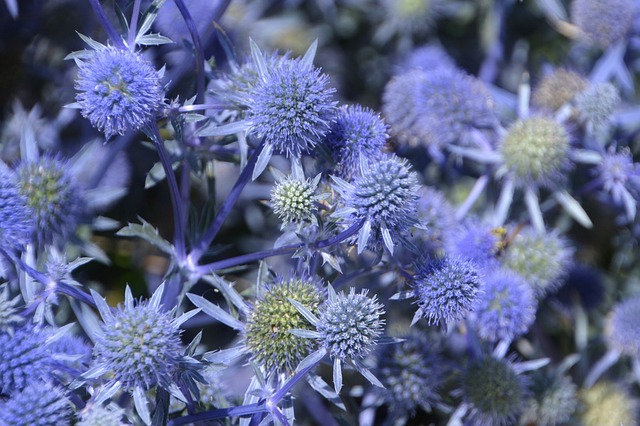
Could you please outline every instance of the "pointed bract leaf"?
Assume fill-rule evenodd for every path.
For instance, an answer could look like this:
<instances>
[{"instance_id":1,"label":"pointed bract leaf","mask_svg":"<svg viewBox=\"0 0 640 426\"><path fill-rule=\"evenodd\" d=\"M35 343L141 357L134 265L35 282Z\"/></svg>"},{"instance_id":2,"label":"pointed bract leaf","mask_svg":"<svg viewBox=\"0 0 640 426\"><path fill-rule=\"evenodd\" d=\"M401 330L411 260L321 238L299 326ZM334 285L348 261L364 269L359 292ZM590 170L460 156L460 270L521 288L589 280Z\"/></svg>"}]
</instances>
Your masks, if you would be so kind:
<instances>
[{"instance_id":1,"label":"pointed bract leaf","mask_svg":"<svg viewBox=\"0 0 640 426\"><path fill-rule=\"evenodd\" d=\"M204 298L195 294L187 293L187 296L192 303L203 310L203 312L215 319L236 330L240 331L244 329L244 323L233 317L218 306L210 302Z\"/></svg>"},{"instance_id":2,"label":"pointed bract leaf","mask_svg":"<svg viewBox=\"0 0 640 426\"><path fill-rule=\"evenodd\" d=\"M264 170L268 165L273 153L273 148L271 144L267 143L263 147L254 166L254 169L252 175L252 180L254 180L261 175Z\"/></svg>"},{"instance_id":3,"label":"pointed bract leaf","mask_svg":"<svg viewBox=\"0 0 640 426\"><path fill-rule=\"evenodd\" d=\"M260 49L253 39L249 39L250 43L251 56L255 66L257 70L261 80L265 80L266 76L268 75L268 71L266 62L264 57Z\"/></svg>"},{"instance_id":4,"label":"pointed bract leaf","mask_svg":"<svg viewBox=\"0 0 640 426\"><path fill-rule=\"evenodd\" d=\"M289 329L288 332L296 336L303 338L319 339L322 335L316 331L304 329Z\"/></svg>"},{"instance_id":5,"label":"pointed bract leaf","mask_svg":"<svg viewBox=\"0 0 640 426\"><path fill-rule=\"evenodd\" d=\"M167 254L172 255L174 254L174 250L172 244L171 244L160 236L158 230L150 224L140 217L142 224L138 224L130 223L125 227L118 231L116 235L131 237L138 237L143 239L162 251Z\"/></svg>"},{"instance_id":6,"label":"pointed bract leaf","mask_svg":"<svg viewBox=\"0 0 640 426\"><path fill-rule=\"evenodd\" d=\"M151 425L151 415L147 403L147 399L144 391L140 386L136 386L133 391L133 395L134 403L136 411L142 420L146 425Z\"/></svg>"},{"instance_id":7,"label":"pointed bract leaf","mask_svg":"<svg viewBox=\"0 0 640 426\"><path fill-rule=\"evenodd\" d=\"M312 312L299 302L291 298L288 298L289 302L294 306L303 317L313 325L317 327L319 320Z\"/></svg>"},{"instance_id":8,"label":"pointed bract leaf","mask_svg":"<svg viewBox=\"0 0 640 426\"><path fill-rule=\"evenodd\" d=\"M213 364L220 364L229 365L238 358L246 354L247 352L245 346L240 346L238 347L230 348L204 354L203 359Z\"/></svg>"},{"instance_id":9,"label":"pointed bract leaf","mask_svg":"<svg viewBox=\"0 0 640 426\"><path fill-rule=\"evenodd\" d=\"M104 298L98 293L94 290L90 288L90 292L93 298L97 308L103 320L110 323L115 321L115 320L111 311L111 307L109 307Z\"/></svg>"},{"instance_id":10,"label":"pointed bract leaf","mask_svg":"<svg viewBox=\"0 0 640 426\"><path fill-rule=\"evenodd\" d=\"M333 404L344 411L346 411L346 407L341 400L339 396L324 380L315 374L309 373L307 379L307 381L314 390L315 390L326 399Z\"/></svg>"},{"instance_id":11,"label":"pointed bract leaf","mask_svg":"<svg viewBox=\"0 0 640 426\"><path fill-rule=\"evenodd\" d=\"M579 223L586 228L592 228L593 224L587 214L582 207L579 202L574 199L568 192L564 191L560 191L553 193L558 201L569 214Z\"/></svg>"},{"instance_id":12,"label":"pointed bract leaf","mask_svg":"<svg viewBox=\"0 0 640 426\"><path fill-rule=\"evenodd\" d=\"M136 44L145 45L145 46L150 45L160 45L169 44L173 43L173 40L160 34L146 34L135 39Z\"/></svg>"},{"instance_id":13,"label":"pointed bract leaf","mask_svg":"<svg viewBox=\"0 0 640 426\"><path fill-rule=\"evenodd\" d=\"M360 374L368 380L373 385L384 389L385 387L373 374L370 370L363 365L360 360L354 360L354 365Z\"/></svg>"},{"instance_id":14,"label":"pointed bract leaf","mask_svg":"<svg viewBox=\"0 0 640 426\"><path fill-rule=\"evenodd\" d=\"M334 358L333 367L333 377L334 387L336 394L339 394L342 387L342 374L341 361L339 357L335 357L337 358Z\"/></svg>"}]
</instances>

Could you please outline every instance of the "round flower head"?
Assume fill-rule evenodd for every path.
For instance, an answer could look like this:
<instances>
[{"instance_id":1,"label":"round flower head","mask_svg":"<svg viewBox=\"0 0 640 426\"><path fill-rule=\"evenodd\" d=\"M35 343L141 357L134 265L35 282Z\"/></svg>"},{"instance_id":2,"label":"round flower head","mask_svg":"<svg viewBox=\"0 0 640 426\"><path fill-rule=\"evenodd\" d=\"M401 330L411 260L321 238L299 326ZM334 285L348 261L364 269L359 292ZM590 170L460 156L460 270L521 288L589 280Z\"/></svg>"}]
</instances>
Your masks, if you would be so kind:
<instances>
[{"instance_id":1,"label":"round flower head","mask_svg":"<svg viewBox=\"0 0 640 426\"><path fill-rule=\"evenodd\" d=\"M426 260L417 265L417 271L414 277L414 292L419 308L414 321L420 316L427 318L429 324L450 323L463 319L467 312L472 309L478 298L482 284L475 264L459 258L445 257L436 261Z\"/></svg>"},{"instance_id":2,"label":"round flower head","mask_svg":"<svg viewBox=\"0 0 640 426\"><path fill-rule=\"evenodd\" d=\"M355 289L351 287L348 295L343 292L335 294L330 291L329 300L322 306L317 328L324 346L329 350L332 358L336 358L342 361L349 360L361 360L374 348L383 331L385 321L381 317L384 313L384 306L377 301L377 296L369 297L367 288L359 293L355 293Z\"/></svg>"},{"instance_id":3,"label":"round flower head","mask_svg":"<svg viewBox=\"0 0 640 426\"><path fill-rule=\"evenodd\" d=\"M298 364L315 349L315 344L313 340L303 338L290 333L290 329L304 329L310 327L305 319L290 302L289 298L299 302L312 313L316 313L323 298L316 283L309 279L293 278L285 280L281 279L272 285L268 286L265 292L255 304L247 319L244 334L247 348L252 353L252 359L260 365L264 366L267 372L288 373L294 371Z\"/></svg>"},{"instance_id":4,"label":"round flower head","mask_svg":"<svg viewBox=\"0 0 640 426\"><path fill-rule=\"evenodd\" d=\"M637 418L638 402L622 387L610 382L599 382L592 387L587 389L582 389L579 396L584 405L579 418L584 426L634 426L638 425Z\"/></svg>"},{"instance_id":5,"label":"round flower head","mask_svg":"<svg viewBox=\"0 0 640 426\"><path fill-rule=\"evenodd\" d=\"M569 166L569 137L563 126L550 118L540 117L533 117L515 123L507 131L500 146L500 151L506 167L512 174L517 184L549 187L555 186L564 179L564 174Z\"/></svg>"},{"instance_id":6,"label":"round flower head","mask_svg":"<svg viewBox=\"0 0 640 426\"><path fill-rule=\"evenodd\" d=\"M119 408L109 408L99 405L93 405L87 410L82 412L80 421L75 426L121 426L124 424L121 420L125 414L123 409Z\"/></svg>"},{"instance_id":7,"label":"round flower head","mask_svg":"<svg viewBox=\"0 0 640 426\"><path fill-rule=\"evenodd\" d=\"M634 162L633 157L629 148L625 147L617 151L613 147L603 153L601 162L597 167L595 172L596 180L605 192L609 194L616 205L624 208L628 219L633 220L636 214L637 206L637 198L640 197L640 164Z\"/></svg>"},{"instance_id":8,"label":"round flower head","mask_svg":"<svg viewBox=\"0 0 640 426\"><path fill-rule=\"evenodd\" d=\"M430 71L414 70L395 77L386 85L383 97L382 111L390 127L391 135L397 137L399 142L414 146L419 145L438 151L442 147L452 144L465 144L465 134L474 128L491 127L495 122L492 100L482 83L457 68L439 67Z\"/></svg>"},{"instance_id":9,"label":"round flower head","mask_svg":"<svg viewBox=\"0 0 640 426\"><path fill-rule=\"evenodd\" d=\"M303 59L287 59L275 63L272 68L268 69L254 88L249 106L248 117L254 133L265 138L267 144L273 148L275 152L290 157L298 158L303 154L309 154L328 132L335 110L332 94L335 90L328 88L329 77Z\"/></svg>"},{"instance_id":10,"label":"round flower head","mask_svg":"<svg viewBox=\"0 0 640 426\"><path fill-rule=\"evenodd\" d=\"M610 345L617 350L633 357L640 357L640 330L637 325L640 320L640 296L635 296L619 303L614 307L608 322L607 331L608 340Z\"/></svg>"},{"instance_id":11,"label":"round flower head","mask_svg":"<svg viewBox=\"0 0 640 426\"><path fill-rule=\"evenodd\" d=\"M591 125L597 130L607 123L611 116L619 105L621 100L618 89L611 83L606 82L604 83L598 83L590 86L576 97L575 102L576 109L581 120Z\"/></svg>"},{"instance_id":12,"label":"round flower head","mask_svg":"<svg viewBox=\"0 0 640 426\"><path fill-rule=\"evenodd\" d=\"M496 359L492 357L484 357L472 362L463 372L459 391L465 403L470 406L469 419L473 425L511 425L522 410L525 401L528 393L527 382L523 377L518 375L509 362L503 359Z\"/></svg>"},{"instance_id":13,"label":"round flower head","mask_svg":"<svg viewBox=\"0 0 640 426\"><path fill-rule=\"evenodd\" d=\"M415 69L420 69L426 71L430 71L440 67L444 67L450 69L455 69L455 64L453 60L441 47L434 45L427 45L416 48L404 58L396 70L396 74L400 74Z\"/></svg>"},{"instance_id":14,"label":"round flower head","mask_svg":"<svg viewBox=\"0 0 640 426\"><path fill-rule=\"evenodd\" d=\"M5 250L14 250L19 249L28 243L34 231L33 213L27 203L27 198L20 191L16 174L4 166L0 168L0 243Z\"/></svg>"},{"instance_id":15,"label":"round flower head","mask_svg":"<svg viewBox=\"0 0 640 426\"><path fill-rule=\"evenodd\" d=\"M472 218L467 220L463 223L452 228L445 235L445 246L446 252L450 255L474 262L481 269L491 269L498 264L496 255L500 248L501 241L494 228L476 219Z\"/></svg>"},{"instance_id":16,"label":"round flower head","mask_svg":"<svg viewBox=\"0 0 640 426\"><path fill-rule=\"evenodd\" d=\"M147 390L157 385L167 389L171 386L173 377L177 370L182 357L183 351L180 340L180 330L177 322L172 317L172 312L163 311L160 307L161 289L155 292L149 301L141 301L136 304L128 286L125 292L125 302L112 311L101 296L94 292L92 293L104 322L96 338L93 352L96 366L85 375L93 371L110 373L113 382L120 382L123 388L129 392L138 388Z\"/></svg>"},{"instance_id":17,"label":"round flower head","mask_svg":"<svg viewBox=\"0 0 640 426\"><path fill-rule=\"evenodd\" d=\"M382 158L387 136L387 129L379 115L370 109L357 105L340 108L328 134L326 138L326 143L335 164L334 169L338 176L348 178L357 173L360 155L369 160L377 160Z\"/></svg>"},{"instance_id":18,"label":"round flower head","mask_svg":"<svg viewBox=\"0 0 640 426\"><path fill-rule=\"evenodd\" d=\"M376 249L384 242L384 246L393 254L394 241L392 236L402 236L410 227L418 225L416 208L418 199L417 192L419 188L416 174L410 170L406 160L402 160L395 156L391 156L375 162L366 162L361 156L360 167L360 174L350 183L339 178L333 177L336 184L334 188L341 194L345 207L333 215L340 217L344 217L353 224L360 221L364 221L364 225L359 232L357 241L358 253L363 252L366 246Z\"/></svg>"},{"instance_id":19,"label":"round flower head","mask_svg":"<svg viewBox=\"0 0 640 426\"><path fill-rule=\"evenodd\" d=\"M444 384L445 372L443 361L434 351L425 334L415 331L403 337L403 342L381 346L379 355L376 375L385 387L377 389L383 396L394 416L413 415L418 408L427 412L431 411L432 406L440 401L440 388Z\"/></svg>"},{"instance_id":20,"label":"round flower head","mask_svg":"<svg viewBox=\"0 0 640 426\"><path fill-rule=\"evenodd\" d=\"M481 338L488 341L511 340L525 333L534 321L536 312L537 304L534 294L529 283L516 273L508 270L497 270L486 277L484 292L481 296L475 309L473 322Z\"/></svg>"},{"instance_id":21,"label":"round flower head","mask_svg":"<svg viewBox=\"0 0 640 426\"><path fill-rule=\"evenodd\" d=\"M572 20L580 29L585 39L592 44L600 47L605 48L624 38L632 26L636 9L635 10L634 0L574 0L571 5L571 14Z\"/></svg>"},{"instance_id":22,"label":"round flower head","mask_svg":"<svg viewBox=\"0 0 640 426\"><path fill-rule=\"evenodd\" d=\"M578 406L577 386L568 376L553 375L537 371L533 374L531 386L532 396L527 402L523 413L520 417L520 425L526 425L533 424L541 426L552 426L563 424L569 420Z\"/></svg>"},{"instance_id":23,"label":"round flower head","mask_svg":"<svg viewBox=\"0 0 640 426\"><path fill-rule=\"evenodd\" d=\"M139 54L128 50L110 47L97 50L86 62L79 63L79 71L75 86L78 92L76 98L84 117L89 119L92 125L104 133L107 139L117 134L121 135L130 130L136 130L151 121L163 101L163 92L160 82L160 75L148 61Z\"/></svg>"},{"instance_id":24,"label":"round flower head","mask_svg":"<svg viewBox=\"0 0 640 426\"><path fill-rule=\"evenodd\" d=\"M66 164L55 158L43 156L34 161L26 161L19 164L16 170L19 192L26 200L28 207L32 210L35 223L34 236L40 244L47 244L52 242L57 238L63 238L69 234L74 232L84 211L84 204L81 191L70 175Z\"/></svg>"},{"instance_id":25,"label":"round flower head","mask_svg":"<svg viewBox=\"0 0 640 426\"><path fill-rule=\"evenodd\" d=\"M0 405L0 425L23 426L64 426L71 425L71 404L62 389L45 382L35 381L20 392L14 394L5 402Z\"/></svg>"},{"instance_id":26,"label":"round flower head","mask_svg":"<svg viewBox=\"0 0 640 426\"><path fill-rule=\"evenodd\" d=\"M532 96L533 104L540 108L551 111L556 111L566 104L572 101L577 95L585 90L589 83L587 79L578 73L564 69L557 69L552 73L543 78L535 88Z\"/></svg>"},{"instance_id":27,"label":"round flower head","mask_svg":"<svg viewBox=\"0 0 640 426\"><path fill-rule=\"evenodd\" d=\"M414 237L413 241L420 239L424 249L422 253L436 252L443 249L444 241L447 234L460 225L455 219L455 215L453 207L442 192L432 187L426 186L422 186L418 191L417 209L419 222L426 228L423 232L414 232Z\"/></svg>"},{"instance_id":28,"label":"round flower head","mask_svg":"<svg viewBox=\"0 0 640 426\"><path fill-rule=\"evenodd\" d=\"M271 203L274 213L280 218L283 223L283 227L291 223L316 222L314 214L317 209L315 205L318 199L315 193L320 178L320 174L313 180L292 174L277 181L271 193Z\"/></svg>"},{"instance_id":29,"label":"round flower head","mask_svg":"<svg viewBox=\"0 0 640 426\"><path fill-rule=\"evenodd\" d=\"M549 292L557 289L568 271L572 261L573 251L566 240L555 232L538 232L532 228L527 228L518 233L510 242L504 251L502 260L505 267L518 273L532 286L537 297L542 298Z\"/></svg>"},{"instance_id":30,"label":"round flower head","mask_svg":"<svg viewBox=\"0 0 640 426\"><path fill-rule=\"evenodd\" d=\"M47 377L51 369L52 361L47 339L49 335L46 331L35 328L32 324L28 323L20 327L16 327L10 332L0 332L0 351L2 358L0 365L0 393L10 395L24 388L32 381Z\"/></svg>"}]
</instances>

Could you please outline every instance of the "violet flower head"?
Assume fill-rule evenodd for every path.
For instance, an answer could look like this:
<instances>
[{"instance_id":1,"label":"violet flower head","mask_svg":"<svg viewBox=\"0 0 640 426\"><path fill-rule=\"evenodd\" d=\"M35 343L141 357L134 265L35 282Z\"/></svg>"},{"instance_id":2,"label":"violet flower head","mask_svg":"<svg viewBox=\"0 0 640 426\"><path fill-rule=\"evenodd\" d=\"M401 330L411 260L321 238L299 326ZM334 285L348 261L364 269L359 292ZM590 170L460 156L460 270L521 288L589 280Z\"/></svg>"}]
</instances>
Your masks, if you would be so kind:
<instances>
[{"instance_id":1,"label":"violet flower head","mask_svg":"<svg viewBox=\"0 0 640 426\"><path fill-rule=\"evenodd\" d=\"M66 426L71 425L72 416L70 400L66 397L63 389L46 382L38 381L34 381L27 387L19 392L12 394L10 398L3 403L0 403L0 425L25 426Z\"/></svg>"},{"instance_id":2,"label":"violet flower head","mask_svg":"<svg viewBox=\"0 0 640 426\"><path fill-rule=\"evenodd\" d=\"M163 311L160 307L161 290L156 291L149 301L141 301L136 304L128 286L125 293L125 302L112 311L101 296L92 291L94 299L104 322L95 338L94 357L94 367L84 375L88 377L94 377L107 373L111 375L113 383L119 382L125 390L130 391L138 389L147 390L157 385L169 390L182 357L183 350L180 340L180 330L177 319L173 319L172 312Z\"/></svg>"},{"instance_id":3,"label":"violet flower head","mask_svg":"<svg viewBox=\"0 0 640 426\"><path fill-rule=\"evenodd\" d=\"M426 71L430 71L440 67L444 67L449 69L453 69L456 67L453 59L440 47L436 45L427 45L416 48L405 57L398 66L396 74L400 74L415 69L420 69Z\"/></svg>"},{"instance_id":4,"label":"violet flower head","mask_svg":"<svg viewBox=\"0 0 640 426\"><path fill-rule=\"evenodd\" d=\"M383 152L387 137L387 128L379 115L372 110L358 105L340 108L326 138L326 143L335 164L334 169L337 175L345 178L349 178L358 172L359 159L362 155L368 160L377 160L383 157Z\"/></svg>"},{"instance_id":5,"label":"violet flower head","mask_svg":"<svg viewBox=\"0 0 640 426\"><path fill-rule=\"evenodd\" d=\"M131 130L137 130L152 120L163 102L164 94L160 81L160 75L148 60L138 53L112 47L97 50L86 62L79 62L79 71L75 86L78 92L76 98L83 116L89 119L92 125L105 134L107 140L116 134L121 135Z\"/></svg>"},{"instance_id":6,"label":"violet flower head","mask_svg":"<svg viewBox=\"0 0 640 426\"><path fill-rule=\"evenodd\" d=\"M552 426L565 423L569 420L579 406L576 384L567 376L536 371L532 376L531 385L531 396L525 404L525 408L520 418L522 424L535 424L541 426Z\"/></svg>"},{"instance_id":7,"label":"violet flower head","mask_svg":"<svg viewBox=\"0 0 640 426\"><path fill-rule=\"evenodd\" d=\"M537 302L530 284L515 272L499 269L486 276L484 292L480 297L474 312L474 318L473 323L482 339L493 342L501 340L511 340L527 332L535 319Z\"/></svg>"},{"instance_id":8,"label":"violet flower head","mask_svg":"<svg viewBox=\"0 0 640 426\"><path fill-rule=\"evenodd\" d=\"M429 325L442 323L449 324L463 319L468 312L472 310L482 290L482 283L476 266L471 262L458 258L445 257L435 261L426 260L417 265L417 271L414 277L414 292L419 308L414 322L421 316L427 318Z\"/></svg>"},{"instance_id":9,"label":"violet flower head","mask_svg":"<svg viewBox=\"0 0 640 426\"><path fill-rule=\"evenodd\" d=\"M501 241L499 235L495 232L495 228L477 219L472 218L466 220L461 224L451 229L445 235L445 250L452 256L461 258L473 262L482 270L488 270L498 266L498 261L496 256L500 248Z\"/></svg>"},{"instance_id":10,"label":"violet flower head","mask_svg":"<svg viewBox=\"0 0 640 426\"><path fill-rule=\"evenodd\" d=\"M19 164L16 170L19 192L27 201L27 205L33 213L32 215L35 222L34 236L40 244L49 244L59 238L64 238L75 231L85 211L85 207L80 188L73 178L66 163L56 158L45 155L33 161L25 161Z\"/></svg>"},{"instance_id":11,"label":"violet flower head","mask_svg":"<svg viewBox=\"0 0 640 426\"><path fill-rule=\"evenodd\" d=\"M627 146L617 151L613 147L602 154L602 160L595 170L596 181L601 188L610 196L615 205L624 208L627 219L631 221L635 218L637 211L637 203L640 196L640 164L634 162L630 149Z\"/></svg>"},{"instance_id":12,"label":"violet flower head","mask_svg":"<svg viewBox=\"0 0 640 426\"><path fill-rule=\"evenodd\" d=\"M0 363L0 393L10 395L26 387L33 381L37 381L49 375L52 361L47 339L51 336L44 330L35 327L30 323L0 333L0 352L2 356Z\"/></svg>"},{"instance_id":13,"label":"violet flower head","mask_svg":"<svg viewBox=\"0 0 640 426\"><path fill-rule=\"evenodd\" d=\"M528 394L528 383L525 377L517 374L510 362L506 360L485 356L470 363L462 373L460 387L457 392L462 396L464 402L470 406L468 419L472 425L512 425L522 410Z\"/></svg>"},{"instance_id":14,"label":"violet flower head","mask_svg":"<svg viewBox=\"0 0 640 426\"><path fill-rule=\"evenodd\" d=\"M345 218L350 225L361 221L365 221L357 236L357 248L359 254L366 248L378 249L382 244L393 254L394 244L394 238L400 238L408 231L410 227L419 225L416 210L419 186L416 173L411 171L406 160L400 159L394 155L374 162L367 161L362 157L359 165L360 174L350 183L334 176L334 188L340 193L345 207L335 212L333 216Z\"/></svg>"},{"instance_id":15,"label":"violet flower head","mask_svg":"<svg viewBox=\"0 0 640 426\"><path fill-rule=\"evenodd\" d=\"M571 5L571 16L572 20L580 29L584 38L590 43L602 48L605 48L626 37L633 23L636 7L634 0L574 0Z\"/></svg>"},{"instance_id":16,"label":"violet flower head","mask_svg":"<svg viewBox=\"0 0 640 426\"><path fill-rule=\"evenodd\" d=\"M609 319L607 327L607 335L609 344L615 349L627 355L634 357L640 357L640 331L637 325L640 320L640 296L635 296L621 302L614 307Z\"/></svg>"},{"instance_id":17,"label":"violet flower head","mask_svg":"<svg viewBox=\"0 0 640 426\"><path fill-rule=\"evenodd\" d=\"M304 58L291 59L286 57L261 73L259 82L254 88L249 104L248 119L251 123L252 132L265 138L267 144L277 153L290 157L299 158L304 154L310 154L328 131L335 112L335 104L332 100L333 89L328 87L329 77Z\"/></svg>"},{"instance_id":18,"label":"violet flower head","mask_svg":"<svg viewBox=\"0 0 640 426\"><path fill-rule=\"evenodd\" d=\"M14 250L19 249L29 242L34 231L33 213L24 194L21 194L16 173L3 166L0 169L0 242L5 250Z\"/></svg>"},{"instance_id":19,"label":"violet flower head","mask_svg":"<svg viewBox=\"0 0 640 426\"><path fill-rule=\"evenodd\" d=\"M383 305L378 302L376 295L368 298L368 289L356 294L353 286L347 294L340 292L331 297L321 308L317 329L320 334L322 343L330 352L331 357L340 361L353 360L361 360L374 348L383 332L385 320L380 317L385 313Z\"/></svg>"},{"instance_id":20,"label":"violet flower head","mask_svg":"<svg viewBox=\"0 0 640 426\"><path fill-rule=\"evenodd\" d=\"M607 123L617 107L619 106L621 99L618 89L611 83L606 82L604 83L598 83L591 85L575 97L575 106L580 119L597 130L602 128Z\"/></svg>"}]
</instances>

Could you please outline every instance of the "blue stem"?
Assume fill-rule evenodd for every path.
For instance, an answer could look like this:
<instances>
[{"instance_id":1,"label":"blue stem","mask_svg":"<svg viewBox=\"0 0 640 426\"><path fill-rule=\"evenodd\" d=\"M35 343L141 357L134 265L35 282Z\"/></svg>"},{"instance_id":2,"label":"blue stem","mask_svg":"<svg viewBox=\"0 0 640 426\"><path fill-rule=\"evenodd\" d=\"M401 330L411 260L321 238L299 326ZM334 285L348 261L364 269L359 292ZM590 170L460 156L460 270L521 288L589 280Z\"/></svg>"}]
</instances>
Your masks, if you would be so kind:
<instances>
[{"instance_id":1,"label":"blue stem","mask_svg":"<svg viewBox=\"0 0 640 426\"><path fill-rule=\"evenodd\" d=\"M193 249L189 255L190 263L195 265L209 246L221 228L223 223L231 211L246 184L251 180L252 173L258 157L264 146L264 139L255 150L248 162L240 174L234 186L226 198L211 225L198 241L194 245Z\"/></svg>"},{"instance_id":2,"label":"blue stem","mask_svg":"<svg viewBox=\"0 0 640 426\"><path fill-rule=\"evenodd\" d=\"M330 238L310 244L302 243L284 246L277 248L243 255L210 263L205 265L198 266L197 271L203 274L255 261L274 256L294 253L300 249L307 247L312 250L315 250L328 247L340 243L358 232L364 224L364 219L356 223L346 230Z\"/></svg>"},{"instance_id":3,"label":"blue stem","mask_svg":"<svg viewBox=\"0 0 640 426\"><path fill-rule=\"evenodd\" d=\"M180 190L167 152L158 128L157 123L152 123L148 128L151 137L158 152L162 166L165 172L168 183L174 219L174 241L176 248L178 259L180 263L184 260L186 251L185 246L185 219L182 214L183 211L179 205L180 199Z\"/></svg>"},{"instance_id":4,"label":"blue stem","mask_svg":"<svg viewBox=\"0 0 640 426\"><path fill-rule=\"evenodd\" d=\"M186 416L172 420L167 423L168 426L176 426L194 423L201 421L230 417L236 417L259 413L266 413L268 410L264 402L254 404L250 404L241 406L222 409L212 410L202 413Z\"/></svg>"},{"instance_id":5,"label":"blue stem","mask_svg":"<svg viewBox=\"0 0 640 426\"><path fill-rule=\"evenodd\" d=\"M108 19L105 12L100 3L99 0L88 0L98 20L107 34L118 48L122 49L126 48L122 39Z\"/></svg>"},{"instance_id":6,"label":"blue stem","mask_svg":"<svg viewBox=\"0 0 640 426\"><path fill-rule=\"evenodd\" d=\"M134 3L129 30L128 38L127 42L131 51L135 50L135 42L137 27L140 11L141 0L135 0Z\"/></svg>"},{"instance_id":7,"label":"blue stem","mask_svg":"<svg viewBox=\"0 0 640 426\"><path fill-rule=\"evenodd\" d=\"M195 48L196 64L196 88L197 90L196 103L202 103L204 100L205 78L204 71L204 52L199 34L196 26L191 15L182 0L174 0L174 1L184 20L193 42Z\"/></svg>"}]
</instances>

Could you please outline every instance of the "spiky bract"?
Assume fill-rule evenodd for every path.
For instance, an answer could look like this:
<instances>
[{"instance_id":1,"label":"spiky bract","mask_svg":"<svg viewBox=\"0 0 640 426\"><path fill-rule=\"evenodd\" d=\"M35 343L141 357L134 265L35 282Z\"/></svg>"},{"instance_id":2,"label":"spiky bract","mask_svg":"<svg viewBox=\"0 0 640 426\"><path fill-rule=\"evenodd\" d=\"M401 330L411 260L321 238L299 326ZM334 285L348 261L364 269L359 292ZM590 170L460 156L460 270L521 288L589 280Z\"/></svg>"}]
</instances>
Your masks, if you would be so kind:
<instances>
[{"instance_id":1,"label":"spiky bract","mask_svg":"<svg viewBox=\"0 0 640 426\"><path fill-rule=\"evenodd\" d=\"M377 301L377 296L369 297L366 289L359 293L355 293L353 286L347 294L341 292L337 294L333 300L329 299L321 308L318 326L318 331L321 336L321 340L325 348L329 349L332 358L338 358L342 361L347 360L360 360L372 350L376 344L378 339L382 334L385 322L381 317L384 313L384 306Z\"/></svg>"},{"instance_id":2,"label":"spiky bract","mask_svg":"<svg viewBox=\"0 0 640 426\"><path fill-rule=\"evenodd\" d=\"M65 395L62 389L47 382L43 382L36 380L26 388L21 391L14 394L6 401L0 405L0 424L10 426L66 426L71 424L71 405L69 400Z\"/></svg>"},{"instance_id":3,"label":"spiky bract","mask_svg":"<svg viewBox=\"0 0 640 426\"><path fill-rule=\"evenodd\" d=\"M295 370L299 362L312 352L315 347L315 341L296 336L288 331L292 329L302 329L309 328L308 322L288 300L296 300L313 313L317 314L319 305L324 300L316 282L305 278L292 278L278 281L267 288L265 293L256 302L248 317L244 333L247 347L251 353L254 361L263 366L268 372L289 373Z\"/></svg>"},{"instance_id":4,"label":"spiky bract","mask_svg":"<svg viewBox=\"0 0 640 426\"><path fill-rule=\"evenodd\" d=\"M550 118L542 117L532 117L515 123L509 128L500 145L500 150L506 167L512 174L517 184L534 186L553 187L562 181L569 166L569 137L563 126Z\"/></svg>"},{"instance_id":5,"label":"spiky bract","mask_svg":"<svg viewBox=\"0 0 640 426\"><path fill-rule=\"evenodd\" d=\"M138 53L113 47L109 47L95 51L94 55L85 62L80 63L75 87L78 91L76 98L84 117L89 119L92 125L104 133L107 139L117 134L121 135L131 130L137 130L151 121L162 104L164 96L159 74L148 60Z\"/></svg>"},{"instance_id":6,"label":"spiky bract","mask_svg":"<svg viewBox=\"0 0 640 426\"><path fill-rule=\"evenodd\" d=\"M23 323L24 319L19 313L17 305L21 303L22 298L18 296L10 299L10 286L7 284L1 286L0 297L0 334L9 333L13 331L15 327Z\"/></svg>"}]
</instances>

